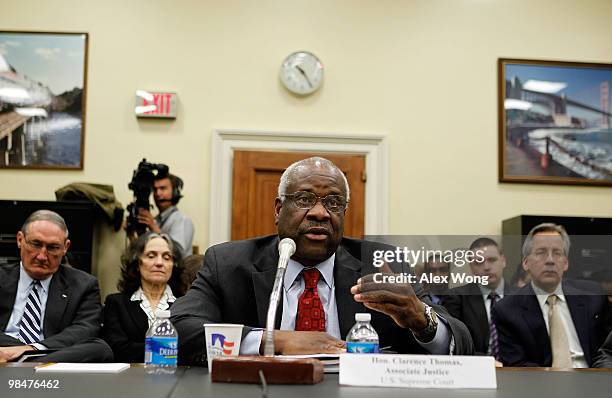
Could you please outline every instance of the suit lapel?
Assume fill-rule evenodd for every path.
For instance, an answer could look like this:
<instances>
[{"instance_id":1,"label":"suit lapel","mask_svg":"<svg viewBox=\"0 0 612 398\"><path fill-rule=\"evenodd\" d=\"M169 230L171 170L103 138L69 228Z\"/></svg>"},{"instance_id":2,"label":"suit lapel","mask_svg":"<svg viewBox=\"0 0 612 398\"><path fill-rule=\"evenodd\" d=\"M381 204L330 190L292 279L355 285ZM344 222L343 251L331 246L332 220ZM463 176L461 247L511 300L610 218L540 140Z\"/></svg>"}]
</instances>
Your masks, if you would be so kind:
<instances>
[{"instance_id":1,"label":"suit lapel","mask_svg":"<svg viewBox=\"0 0 612 398\"><path fill-rule=\"evenodd\" d=\"M141 333L144 325L145 328L144 333L146 333L148 323L148 319L146 314L140 306L141 301L132 301L130 296L125 296L124 298L126 301L126 308L131 320L133 324L134 329Z\"/></svg>"},{"instance_id":2,"label":"suit lapel","mask_svg":"<svg viewBox=\"0 0 612 398\"><path fill-rule=\"evenodd\" d=\"M19 264L13 264L0 268L0 333L5 330L11 316L17 292L20 268Z\"/></svg>"},{"instance_id":3,"label":"suit lapel","mask_svg":"<svg viewBox=\"0 0 612 398\"><path fill-rule=\"evenodd\" d=\"M546 325L544 321L543 314L536 296L531 285L527 285L527 294L519 296L521 299L522 316L532 334L535 346L540 347L543 355L544 364L552 364L552 355L550 341Z\"/></svg>"},{"instance_id":4,"label":"suit lapel","mask_svg":"<svg viewBox=\"0 0 612 398\"><path fill-rule=\"evenodd\" d=\"M571 317L587 362L590 364L591 362L589 347L589 339L591 327L589 323L589 314L587 310L588 303L584 293L565 283L562 285L565 298L566 298Z\"/></svg>"},{"instance_id":5,"label":"suit lapel","mask_svg":"<svg viewBox=\"0 0 612 398\"><path fill-rule=\"evenodd\" d=\"M338 320L341 336L346 336L353 325L355 313L368 311L363 305L355 301L352 294L350 293L350 289L361 276L361 262L350 254L341 245L336 254L334 269L334 281Z\"/></svg>"},{"instance_id":6,"label":"suit lapel","mask_svg":"<svg viewBox=\"0 0 612 398\"><path fill-rule=\"evenodd\" d=\"M256 259L253 265L254 269L252 273L252 278L256 302L259 325L266 326L267 315L270 299L270 295L272 291L274 284L279 256L277 251L278 239L274 239L271 244L266 247L262 250L261 256ZM277 309L275 323L275 328L279 330L282 318L282 296L282 292Z\"/></svg>"},{"instance_id":7,"label":"suit lapel","mask_svg":"<svg viewBox=\"0 0 612 398\"><path fill-rule=\"evenodd\" d=\"M43 331L46 338L58 333L62 329L61 324L62 318L67 304L71 298L71 291L64 278L64 265L60 265L59 269L53 276L49 288L46 306L43 327Z\"/></svg>"},{"instance_id":8,"label":"suit lapel","mask_svg":"<svg viewBox=\"0 0 612 398\"><path fill-rule=\"evenodd\" d=\"M482 294L480 290L476 284L471 284L469 294L466 298L470 309L477 323L477 327L481 336L483 336L483 340L488 343L485 343L486 347L488 347L489 333L490 332L489 327L488 319L485 305Z\"/></svg>"}]
</instances>

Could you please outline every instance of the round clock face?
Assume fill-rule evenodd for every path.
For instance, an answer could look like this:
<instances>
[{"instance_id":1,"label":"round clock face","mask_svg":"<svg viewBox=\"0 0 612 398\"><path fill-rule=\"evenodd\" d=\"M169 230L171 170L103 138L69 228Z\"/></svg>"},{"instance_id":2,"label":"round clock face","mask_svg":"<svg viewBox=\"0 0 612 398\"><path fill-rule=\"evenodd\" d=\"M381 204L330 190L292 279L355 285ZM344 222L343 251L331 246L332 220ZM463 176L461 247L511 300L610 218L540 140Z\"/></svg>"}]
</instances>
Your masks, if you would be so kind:
<instances>
[{"instance_id":1,"label":"round clock face","mask_svg":"<svg viewBox=\"0 0 612 398\"><path fill-rule=\"evenodd\" d=\"M302 95L306 95L314 92L322 85L324 69L321 62L314 54L304 51L299 51L291 54L283 61L280 71L280 78L282 82L288 90L296 94Z\"/></svg>"}]
</instances>

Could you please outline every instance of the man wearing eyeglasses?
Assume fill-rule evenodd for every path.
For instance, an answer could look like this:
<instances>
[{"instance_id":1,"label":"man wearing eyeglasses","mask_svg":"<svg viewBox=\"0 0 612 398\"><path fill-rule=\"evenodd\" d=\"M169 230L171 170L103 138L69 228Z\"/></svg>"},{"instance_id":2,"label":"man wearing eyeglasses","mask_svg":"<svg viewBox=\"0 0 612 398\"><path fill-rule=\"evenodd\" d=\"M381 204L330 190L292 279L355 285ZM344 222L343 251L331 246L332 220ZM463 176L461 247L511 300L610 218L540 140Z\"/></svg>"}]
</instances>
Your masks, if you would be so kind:
<instances>
[{"instance_id":1,"label":"man wearing eyeglasses","mask_svg":"<svg viewBox=\"0 0 612 398\"><path fill-rule=\"evenodd\" d=\"M101 308L98 282L94 276L60 263L70 246L67 227L62 217L52 211L40 210L30 215L17 235L17 242L21 259L20 263L0 266L0 363L15 360L26 351L35 350L52 350L53 352L35 360L49 362L83 362L112 360L112 351L102 340L96 339L100 329L101 317Z\"/></svg>"},{"instance_id":2,"label":"man wearing eyeglasses","mask_svg":"<svg viewBox=\"0 0 612 398\"><path fill-rule=\"evenodd\" d=\"M473 348L467 327L451 317L440 307L430 305L420 287L407 284L375 283L372 275L382 270L375 268L368 254L379 244L343 237L344 216L350 199L349 186L343 173L329 160L316 157L294 163L282 174L275 203L275 219L278 235L216 245L207 250L203 266L190 290L173 306L172 319L179 332L179 362L186 364L204 364L206 356L202 324L207 323L236 323L245 325L240 351L242 355L263 353L263 335L270 296L276 273L279 239L290 237L298 248L289 261L283 283L282 306L275 334L275 351L280 354L339 353L345 350L344 338L355 321L355 312L371 312L372 324L379 334L381 347L390 346L393 350L404 353L470 354ZM401 271L409 272L407 267Z\"/></svg>"},{"instance_id":3,"label":"man wearing eyeglasses","mask_svg":"<svg viewBox=\"0 0 612 398\"><path fill-rule=\"evenodd\" d=\"M592 366L598 349L603 342L610 328L609 306L600 286L592 282L562 279L569 266L568 258L570 245L570 237L562 226L545 222L533 228L527 236L523 245L523 268L531 275L531 283L500 301L493 310L493 318L497 327L501 360L505 365L512 366L568 368L583 368Z\"/></svg>"}]
</instances>

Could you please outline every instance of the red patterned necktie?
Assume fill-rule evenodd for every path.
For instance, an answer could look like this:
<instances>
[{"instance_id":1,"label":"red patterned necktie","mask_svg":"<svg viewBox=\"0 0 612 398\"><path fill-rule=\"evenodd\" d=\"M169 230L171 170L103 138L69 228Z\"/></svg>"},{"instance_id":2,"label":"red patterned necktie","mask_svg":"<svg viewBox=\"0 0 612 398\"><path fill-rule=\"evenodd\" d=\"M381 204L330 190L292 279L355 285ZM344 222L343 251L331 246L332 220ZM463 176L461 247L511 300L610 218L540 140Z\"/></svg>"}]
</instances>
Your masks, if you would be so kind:
<instances>
[{"instance_id":1,"label":"red patterned necktie","mask_svg":"<svg viewBox=\"0 0 612 398\"><path fill-rule=\"evenodd\" d=\"M298 306L295 331L326 331L325 314L322 303L318 294L317 284L321 276L319 270L315 268L311 268L303 271L303 275L305 286L304 290L298 301Z\"/></svg>"}]
</instances>

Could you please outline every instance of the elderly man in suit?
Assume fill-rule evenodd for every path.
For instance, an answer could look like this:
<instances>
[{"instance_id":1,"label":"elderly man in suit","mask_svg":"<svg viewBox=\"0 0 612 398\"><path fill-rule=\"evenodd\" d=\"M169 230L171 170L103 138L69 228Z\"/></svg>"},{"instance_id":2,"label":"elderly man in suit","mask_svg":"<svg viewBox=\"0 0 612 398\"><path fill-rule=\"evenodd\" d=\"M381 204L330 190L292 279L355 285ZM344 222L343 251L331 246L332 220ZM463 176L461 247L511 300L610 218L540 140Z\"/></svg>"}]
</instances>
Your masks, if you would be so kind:
<instances>
[{"instance_id":1,"label":"elderly man in suit","mask_svg":"<svg viewBox=\"0 0 612 398\"><path fill-rule=\"evenodd\" d=\"M570 243L569 237L563 226L546 223L534 227L527 236L523 245L523 267L531 276L532 282L505 298L493 309L493 318L497 326L499 337L501 358L504 365L515 366L570 368L580 368L592 366L597 350L601 345L610 328L607 300L598 284L585 281L562 280L562 278L569 265L568 258Z\"/></svg>"},{"instance_id":2,"label":"elderly man in suit","mask_svg":"<svg viewBox=\"0 0 612 398\"><path fill-rule=\"evenodd\" d=\"M275 204L275 217L278 235L216 245L207 250L203 266L188 293L174 303L171 317L179 333L179 363L204 364L206 355L203 323L240 323L245 325L240 354L259 354L263 347L263 329L279 256L277 247L279 240L288 237L295 241L298 249L289 261L283 285L283 299L274 336L276 352L281 354L340 353L346 345L342 340L354 323L355 312L371 312L373 325L380 337L380 344L401 352L470 354L473 349L469 333L463 324L446 314L442 308L429 306L420 287L407 284L376 283L372 275L380 271L366 254L376 245L371 242L343 238L344 216L349 198L349 187L344 175L331 161L316 157L294 163L282 175Z\"/></svg>"},{"instance_id":3,"label":"elderly man in suit","mask_svg":"<svg viewBox=\"0 0 612 398\"><path fill-rule=\"evenodd\" d=\"M82 271L60 264L70 245L67 227L62 217L52 211L40 210L30 215L17 235L17 244L20 250L21 263L0 266L0 341L0 363L15 360L27 350L52 350L53 352L36 360L51 361L70 361L83 362L112 360L112 352L106 343L96 338L101 327L101 308L98 284L96 278Z\"/></svg>"},{"instance_id":4,"label":"elderly man in suit","mask_svg":"<svg viewBox=\"0 0 612 398\"><path fill-rule=\"evenodd\" d=\"M506 260L497 243L491 239L484 236L473 241L469 248L473 252L481 251L481 256L476 257L481 261L474 261L470 263L470 268L473 275L486 278L487 284L471 283L451 289L444 298L443 304L451 315L465 323L471 333L476 352L481 355L491 355L499 359L499 347L496 327L491 318L491 309L508 293L510 288L503 278L503 272L506 265Z\"/></svg>"}]
</instances>

